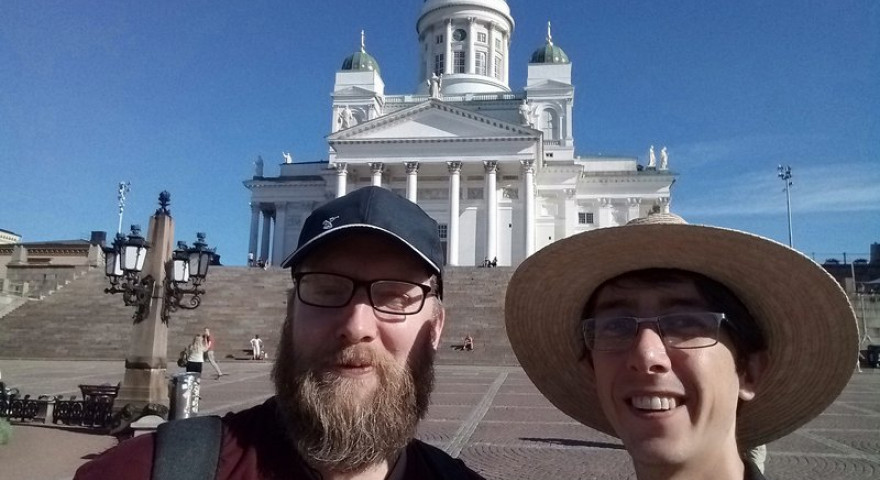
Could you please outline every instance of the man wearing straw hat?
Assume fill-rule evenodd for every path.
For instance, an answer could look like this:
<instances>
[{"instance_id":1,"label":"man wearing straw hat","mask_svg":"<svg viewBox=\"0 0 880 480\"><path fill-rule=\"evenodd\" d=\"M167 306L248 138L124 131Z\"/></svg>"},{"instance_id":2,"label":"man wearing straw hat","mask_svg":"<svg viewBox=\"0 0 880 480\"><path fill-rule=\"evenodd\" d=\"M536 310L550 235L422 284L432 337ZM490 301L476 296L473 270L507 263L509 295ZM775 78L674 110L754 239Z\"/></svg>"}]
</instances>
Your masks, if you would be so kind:
<instances>
[{"instance_id":1,"label":"man wearing straw hat","mask_svg":"<svg viewBox=\"0 0 880 480\"><path fill-rule=\"evenodd\" d=\"M848 299L834 279L817 264L796 251L771 240L740 231L688 224L672 214L655 214L623 226L589 231L554 243L524 261L511 279L506 296L506 326L514 352L533 383L556 407L587 426L620 438L631 456L638 479L761 479L765 477L741 452L785 436L820 414L838 396L850 377L858 343L856 320Z\"/></svg>"}]
</instances>

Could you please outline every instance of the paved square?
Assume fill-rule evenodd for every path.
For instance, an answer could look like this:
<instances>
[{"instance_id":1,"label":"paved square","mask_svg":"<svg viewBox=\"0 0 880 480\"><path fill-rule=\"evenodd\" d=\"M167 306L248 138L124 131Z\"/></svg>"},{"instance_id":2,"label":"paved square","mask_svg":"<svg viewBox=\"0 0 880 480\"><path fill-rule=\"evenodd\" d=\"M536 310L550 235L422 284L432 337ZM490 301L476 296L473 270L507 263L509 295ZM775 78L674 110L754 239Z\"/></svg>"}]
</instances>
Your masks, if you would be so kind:
<instances>
[{"instance_id":1,"label":"paved square","mask_svg":"<svg viewBox=\"0 0 880 480\"><path fill-rule=\"evenodd\" d=\"M554 408L538 392L521 369L514 367L479 367L442 365L437 367L436 387L428 417L419 427L420 437L462 458L473 468L490 480L515 479L635 479L629 459L618 440L578 424ZM794 433L768 445L767 476L775 480L830 479L880 479L880 370L867 369L861 374L855 374L838 400L819 417ZM12 443L0 448L0 464L5 472L17 472L16 478L70 478L78 465L113 442L111 438L56 428L21 426L15 429ZM4 381L30 394L75 395L81 383L115 383L122 379L122 362L70 361L3 361L0 365ZM271 395L270 363L237 361L220 365L229 375L215 381L208 366L202 383L201 414L222 414L255 405ZM65 435L51 459L45 459L47 451L34 447L34 442Z\"/></svg>"}]
</instances>

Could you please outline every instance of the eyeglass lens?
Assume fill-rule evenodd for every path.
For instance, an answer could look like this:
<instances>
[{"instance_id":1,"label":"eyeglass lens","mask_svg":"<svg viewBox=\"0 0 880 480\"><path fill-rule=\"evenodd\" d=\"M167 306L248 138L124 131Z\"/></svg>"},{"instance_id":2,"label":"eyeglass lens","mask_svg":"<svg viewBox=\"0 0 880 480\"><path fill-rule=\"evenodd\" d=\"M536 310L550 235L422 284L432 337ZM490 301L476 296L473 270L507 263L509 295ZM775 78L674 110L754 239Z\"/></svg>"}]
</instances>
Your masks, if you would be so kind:
<instances>
[{"instance_id":1,"label":"eyeglass lens","mask_svg":"<svg viewBox=\"0 0 880 480\"><path fill-rule=\"evenodd\" d=\"M404 281L388 280L365 281L361 282L342 275L310 272L298 275L297 286L298 296L302 302L314 306L330 308L337 308L345 306L351 301L358 286L364 286L368 288L368 295L372 306L377 310L385 313L398 314L411 314L418 313L422 308L428 287L423 285Z\"/></svg>"},{"instance_id":2,"label":"eyeglass lens","mask_svg":"<svg viewBox=\"0 0 880 480\"><path fill-rule=\"evenodd\" d=\"M585 341L591 349L599 351L616 351L629 349L635 341L641 323L655 323L658 327L659 334L666 345L679 349L688 349L709 347L717 343L720 322L724 319L724 314L709 312L688 312L660 316L651 318L623 317L610 317L586 319L584 326Z\"/></svg>"}]
</instances>

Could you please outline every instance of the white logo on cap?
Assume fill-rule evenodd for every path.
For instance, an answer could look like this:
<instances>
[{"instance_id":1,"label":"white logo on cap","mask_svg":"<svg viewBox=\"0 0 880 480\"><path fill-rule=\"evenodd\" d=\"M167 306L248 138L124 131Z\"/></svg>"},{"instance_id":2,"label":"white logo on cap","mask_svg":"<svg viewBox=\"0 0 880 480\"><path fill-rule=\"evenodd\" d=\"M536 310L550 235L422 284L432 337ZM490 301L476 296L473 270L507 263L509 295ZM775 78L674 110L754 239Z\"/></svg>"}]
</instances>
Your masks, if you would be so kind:
<instances>
[{"instance_id":1,"label":"white logo on cap","mask_svg":"<svg viewBox=\"0 0 880 480\"><path fill-rule=\"evenodd\" d=\"M323 229L326 230L333 228L332 222L333 222L340 217L339 216L335 216L330 218L323 221L322 226L323 224Z\"/></svg>"}]
</instances>

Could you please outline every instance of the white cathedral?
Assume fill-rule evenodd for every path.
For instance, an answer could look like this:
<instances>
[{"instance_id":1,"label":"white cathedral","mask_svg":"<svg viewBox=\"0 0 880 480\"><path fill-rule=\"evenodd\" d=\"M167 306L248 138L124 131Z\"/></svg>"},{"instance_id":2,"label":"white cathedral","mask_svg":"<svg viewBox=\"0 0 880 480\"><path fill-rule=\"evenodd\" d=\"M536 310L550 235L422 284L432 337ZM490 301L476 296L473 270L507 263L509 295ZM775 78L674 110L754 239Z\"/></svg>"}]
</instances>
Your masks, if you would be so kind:
<instances>
[{"instance_id":1,"label":"white cathedral","mask_svg":"<svg viewBox=\"0 0 880 480\"><path fill-rule=\"evenodd\" d=\"M365 51L362 33L360 50L345 59L335 78L330 126L328 162L294 163L288 153L277 177L263 176L263 159L257 159L255 176L243 183L251 192L250 256L277 265L295 248L304 219L320 204L365 185L383 186L415 202L438 222L448 265L478 265L494 260L500 265L515 265L545 245L583 231L619 225L653 211L668 211L675 174L669 170L665 146L657 156L651 146L646 165L639 165L637 157L576 155L572 134L574 91L571 60L553 41L548 23L546 43L530 56L525 89L513 90L509 85L510 48L515 21L505 0L426 0L417 21L420 84L413 94L386 95L379 62Z\"/></svg>"}]
</instances>

